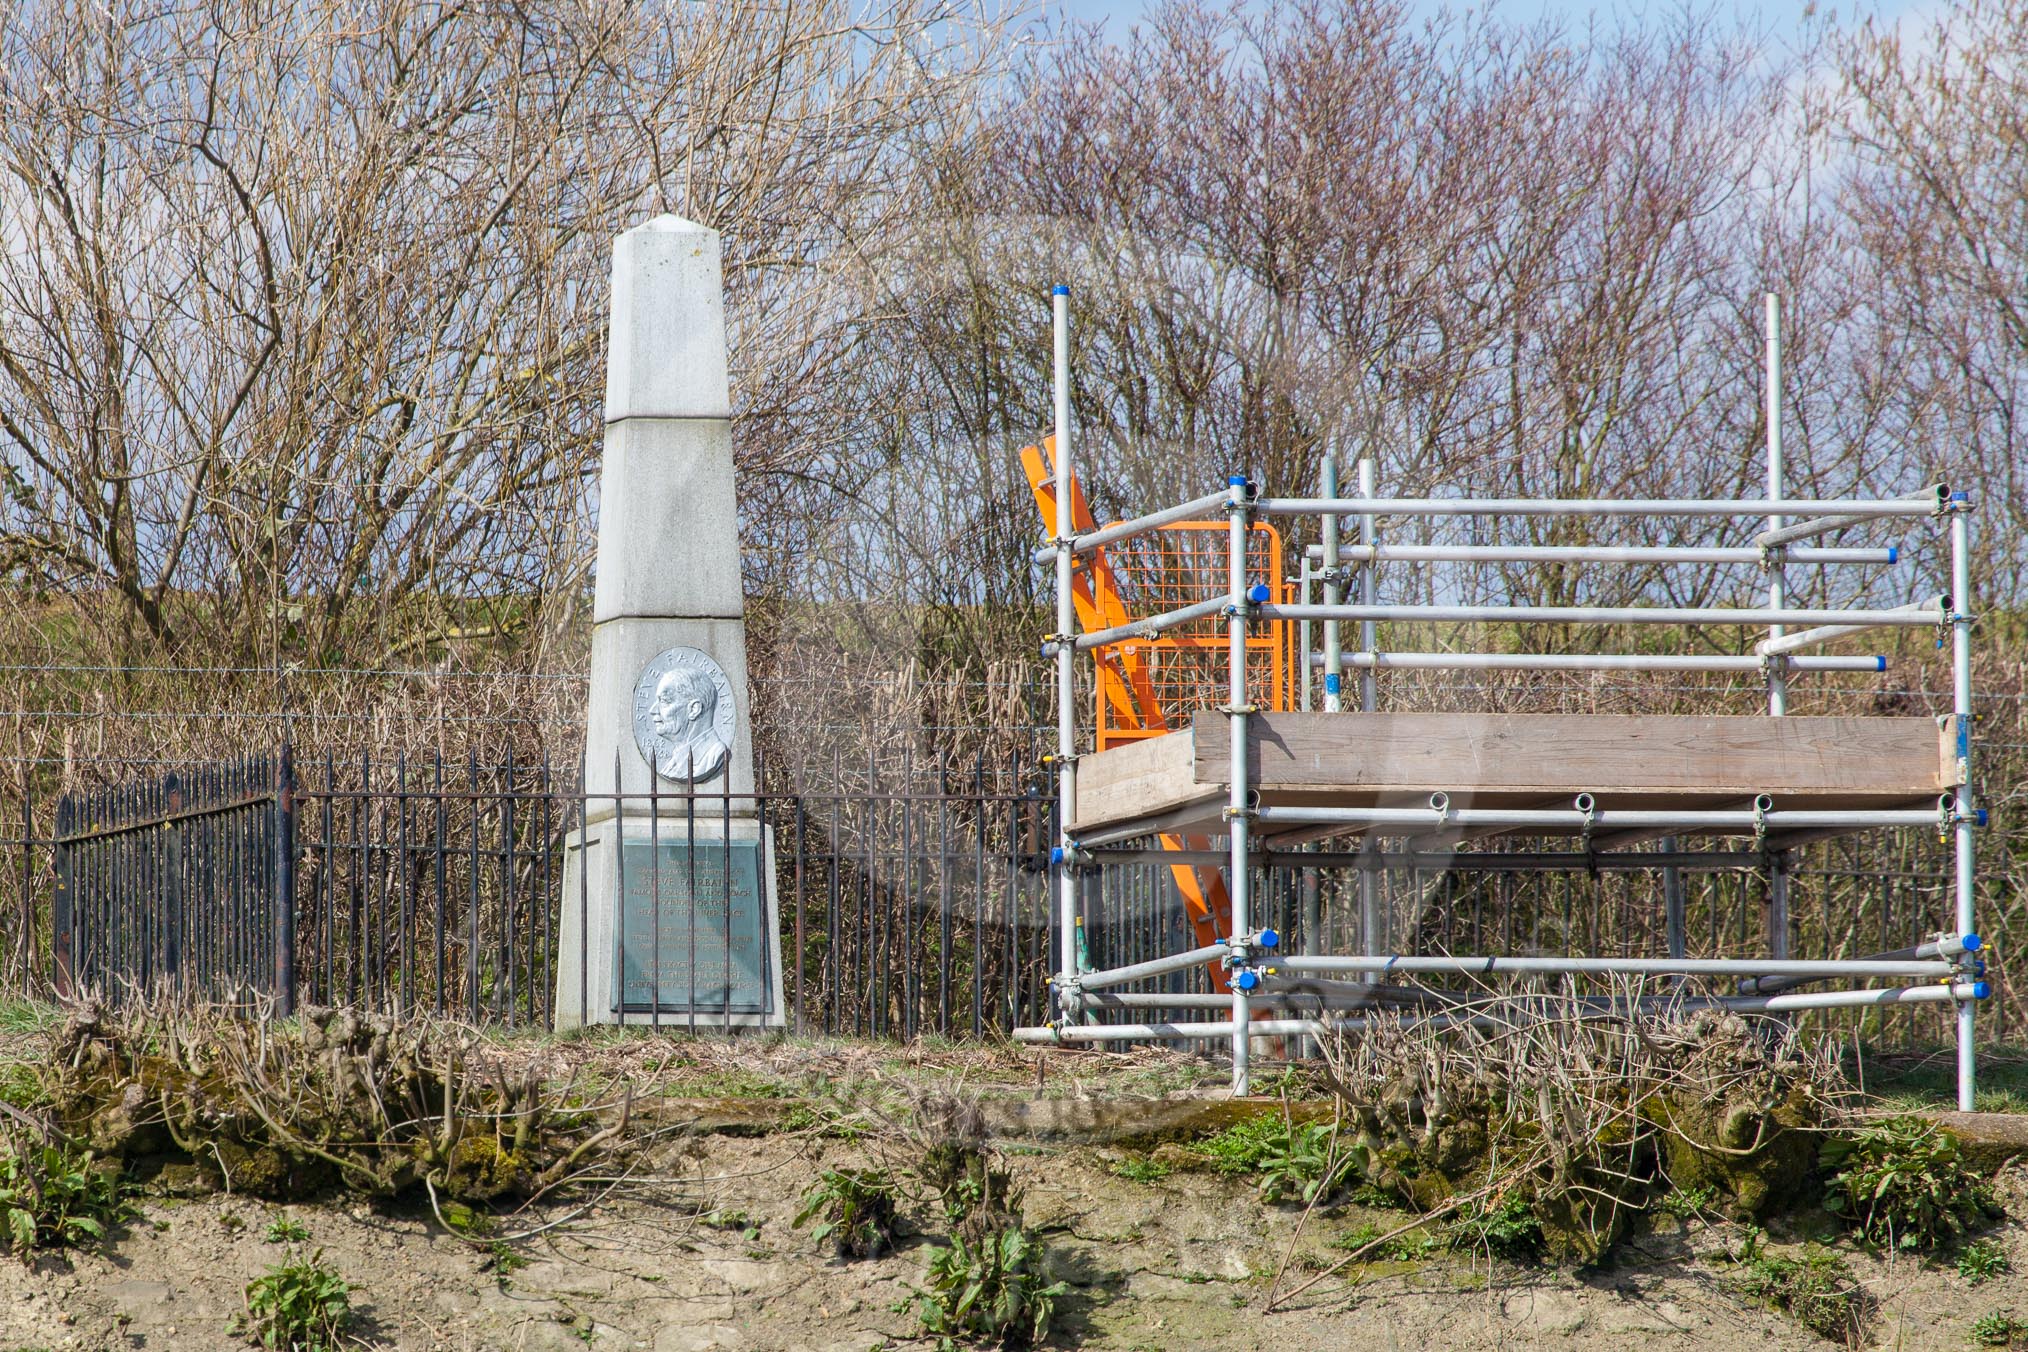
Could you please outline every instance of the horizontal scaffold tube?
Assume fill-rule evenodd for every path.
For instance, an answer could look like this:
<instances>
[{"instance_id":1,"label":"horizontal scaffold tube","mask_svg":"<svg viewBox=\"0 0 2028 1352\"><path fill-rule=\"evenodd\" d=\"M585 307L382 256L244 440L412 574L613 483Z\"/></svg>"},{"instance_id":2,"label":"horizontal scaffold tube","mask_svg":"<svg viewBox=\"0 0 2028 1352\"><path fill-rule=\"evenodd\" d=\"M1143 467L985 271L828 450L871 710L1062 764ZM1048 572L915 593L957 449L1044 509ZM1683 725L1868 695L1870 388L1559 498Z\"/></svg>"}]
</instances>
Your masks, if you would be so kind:
<instances>
[{"instance_id":1,"label":"horizontal scaffold tube","mask_svg":"<svg viewBox=\"0 0 2028 1352\"><path fill-rule=\"evenodd\" d=\"M1339 553L1340 562L1558 562L1758 564L1767 558L1763 549L1751 547L1657 546L1389 545L1341 545ZM1897 547L1805 547L1787 552L1785 562L1812 564L1895 564L1900 560ZM1322 560L1323 546L1312 544L1306 551L1309 558Z\"/></svg>"},{"instance_id":2,"label":"horizontal scaffold tube","mask_svg":"<svg viewBox=\"0 0 2028 1352\"><path fill-rule=\"evenodd\" d=\"M1229 1039L1235 1030L1231 1020L1208 1022L1157 1023L1016 1028L1014 1032L1015 1041L1025 1043L1194 1040ZM1355 1031L1368 1026L1369 1019L1363 1015L1345 1018L1248 1019L1247 1031L1256 1036L1327 1035L1335 1029ZM1455 1026L1466 1021L1488 1028L1501 1026L1496 1020L1480 1016L1438 1014L1401 1020L1406 1026Z\"/></svg>"},{"instance_id":3,"label":"horizontal scaffold tube","mask_svg":"<svg viewBox=\"0 0 2028 1352\"><path fill-rule=\"evenodd\" d=\"M1981 949L1982 941L1979 935L1947 934L1929 941L1895 950L1864 955L1863 961L1921 960L1926 959L1952 959ZM1820 979L1806 976L1763 976L1743 978L1736 985L1742 995L1773 993Z\"/></svg>"},{"instance_id":4,"label":"horizontal scaffold tube","mask_svg":"<svg viewBox=\"0 0 2028 1352\"><path fill-rule=\"evenodd\" d=\"M1659 852L1613 851L1590 853L1570 851L1527 852L1421 851L1380 850L1366 851L1311 851L1268 849L1257 852L1256 858L1271 866L1329 869L1520 872L1595 871L1646 871L1665 866L1699 872L1765 868L1768 857L1757 849ZM1145 864L1222 866L1229 862L1226 852L1218 850L1167 850L1147 846L1103 847L1092 852L1110 864Z\"/></svg>"},{"instance_id":5,"label":"horizontal scaffold tube","mask_svg":"<svg viewBox=\"0 0 2028 1352\"><path fill-rule=\"evenodd\" d=\"M1231 995L1207 993L1119 992L1106 991L1086 995L1086 1009L1126 1008L1231 1009ZM1288 990L1269 990L1261 987L1250 994L1250 1002L1256 1006L1297 1005L1306 1008L1372 1009L1383 1003L1396 1004L1404 1002L1386 1002L1352 992Z\"/></svg>"},{"instance_id":6,"label":"horizontal scaffold tube","mask_svg":"<svg viewBox=\"0 0 2028 1352\"><path fill-rule=\"evenodd\" d=\"M1601 654L1453 653L1435 652L1345 652L1341 661L1342 666L1363 669L1468 670L1549 670L1761 672L1767 664L1759 656ZM1799 671L1881 672L1887 668L1884 656L1820 656L1783 659L1782 666ZM1322 653L1311 653L1311 665L1324 666Z\"/></svg>"},{"instance_id":7,"label":"horizontal scaffold tube","mask_svg":"<svg viewBox=\"0 0 2028 1352\"><path fill-rule=\"evenodd\" d=\"M1230 596L1221 596L1170 611L1147 616L1123 625L1079 635L1073 640L1076 650L1087 650L1138 638L1152 638L1165 631L1195 620L1223 614L1232 604ZM1045 655L1053 655L1056 646L1053 642L1045 645Z\"/></svg>"},{"instance_id":8,"label":"horizontal scaffold tube","mask_svg":"<svg viewBox=\"0 0 2028 1352\"><path fill-rule=\"evenodd\" d=\"M1742 517L1777 515L1833 515L1857 518L1924 517L1936 514L1939 500L1928 497L1878 500L1864 499L1801 500L1797 499L1684 499L1312 498L1262 498L1254 506L1265 515L1410 516L1649 516Z\"/></svg>"},{"instance_id":9,"label":"horizontal scaffold tube","mask_svg":"<svg viewBox=\"0 0 2028 1352\"><path fill-rule=\"evenodd\" d=\"M1904 609L1731 608L1727 607L1623 607L1375 604L1305 605L1269 605L1258 606L1254 613L1267 620L1406 621L1412 622L1721 625L1759 626L1796 624L1847 625L1869 627L1922 627L1937 624L1935 613Z\"/></svg>"},{"instance_id":10,"label":"horizontal scaffold tube","mask_svg":"<svg viewBox=\"0 0 2028 1352\"><path fill-rule=\"evenodd\" d=\"M1857 633L1866 632L1874 625L1834 624L1821 626L1760 641L1756 646L1756 652L1764 656L1785 654ZM1947 595L1939 594L1895 609L1922 617L1926 623L1947 624L1950 618L1951 602ZM1793 663L1805 662L1810 659L1789 659Z\"/></svg>"},{"instance_id":11,"label":"horizontal scaffold tube","mask_svg":"<svg viewBox=\"0 0 2028 1352\"><path fill-rule=\"evenodd\" d=\"M1550 974L1732 976L1766 975L1923 978L1948 976L1952 964L1939 960L1864 961L1846 960L1645 958L1592 958L1532 956L1381 955L1353 956L1281 956L1271 965L1280 972L1337 972L1428 973L1461 975Z\"/></svg>"},{"instance_id":12,"label":"horizontal scaffold tube","mask_svg":"<svg viewBox=\"0 0 2028 1352\"><path fill-rule=\"evenodd\" d=\"M1722 1009L1748 1013L1785 1013L1816 1009L1963 1002L1988 998L1986 982L1958 982L1905 987L1817 992L1748 997L1644 997L1632 1002L1635 1008L1652 1011ZM1036 1043L1223 1039L1232 1035L1234 1025L1229 1021L1016 1028L1016 1042ZM1375 1016L1365 1015L1343 1018L1249 1020L1248 1030L1257 1035L1327 1035L1333 1031L1358 1031L1376 1023ZM1447 1027L1465 1024L1494 1029L1514 1026L1512 1019L1480 1015L1442 1013L1409 1017L1381 1016L1389 1027ZM1628 1002L1608 999L1582 1002L1596 1010L1595 1017L1620 1017Z\"/></svg>"},{"instance_id":13,"label":"horizontal scaffold tube","mask_svg":"<svg viewBox=\"0 0 2028 1352\"><path fill-rule=\"evenodd\" d=\"M1865 521L1871 514L1840 512L1814 517L1762 531L1754 537L1754 544L1764 548L1779 548L1798 540L1810 538ZM1949 503L1951 495L1946 484L1939 482L1901 500L1923 505L1933 512L1941 511ZM1825 504L1818 504L1813 510L1821 509Z\"/></svg>"},{"instance_id":14,"label":"horizontal scaffold tube","mask_svg":"<svg viewBox=\"0 0 2028 1352\"><path fill-rule=\"evenodd\" d=\"M1782 831L1825 827L1852 828L1938 825L1948 819L1942 809L1746 810L1670 810L1610 809L1587 812L1577 809L1454 808L1447 806L1421 807L1266 806L1255 810L1256 819L1262 823L1364 826L1398 826L1422 829L1486 827L1608 831L1639 828L1726 831Z\"/></svg>"},{"instance_id":15,"label":"horizontal scaffold tube","mask_svg":"<svg viewBox=\"0 0 2028 1352\"><path fill-rule=\"evenodd\" d=\"M1080 990L1090 991L1189 969L1225 957L1229 951L1227 944L1220 942L1166 957L1104 970L1081 973L1075 980Z\"/></svg>"},{"instance_id":16,"label":"horizontal scaffold tube","mask_svg":"<svg viewBox=\"0 0 2028 1352\"><path fill-rule=\"evenodd\" d=\"M1229 501L1229 491L1223 491L1117 523L1072 539L1072 554L1081 554L1146 533L1167 524L1224 509ZM1057 546L1052 543L1037 549L1030 557L1037 564L1053 562L1057 554Z\"/></svg>"}]
</instances>

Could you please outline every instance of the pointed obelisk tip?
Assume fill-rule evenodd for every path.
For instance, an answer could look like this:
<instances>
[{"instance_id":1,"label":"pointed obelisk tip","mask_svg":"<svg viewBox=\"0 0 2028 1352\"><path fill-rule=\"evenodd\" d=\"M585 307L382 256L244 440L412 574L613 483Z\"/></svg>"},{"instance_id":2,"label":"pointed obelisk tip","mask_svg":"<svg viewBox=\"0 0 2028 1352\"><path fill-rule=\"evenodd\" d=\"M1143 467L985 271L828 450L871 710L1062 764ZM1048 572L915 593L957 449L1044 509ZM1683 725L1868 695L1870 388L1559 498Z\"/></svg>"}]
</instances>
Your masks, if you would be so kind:
<instances>
[{"instance_id":1,"label":"pointed obelisk tip","mask_svg":"<svg viewBox=\"0 0 2028 1352\"><path fill-rule=\"evenodd\" d=\"M633 417L678 418L722 418L730 416L719 232L672 214L661 214L629 229L614 240L605 416L609 424Z\"/></svg>"},{"instance_id":2,"label":"pointed obelisk tip","mask_svg":"<svg viewBox=\"0 0 2028 1352\"><path fill-rule=\"evenodd\" d=\"M718 234L710 227L669 212L663 212L633 227L625 233L697 233Z\"/></svg>"}]
</instances>

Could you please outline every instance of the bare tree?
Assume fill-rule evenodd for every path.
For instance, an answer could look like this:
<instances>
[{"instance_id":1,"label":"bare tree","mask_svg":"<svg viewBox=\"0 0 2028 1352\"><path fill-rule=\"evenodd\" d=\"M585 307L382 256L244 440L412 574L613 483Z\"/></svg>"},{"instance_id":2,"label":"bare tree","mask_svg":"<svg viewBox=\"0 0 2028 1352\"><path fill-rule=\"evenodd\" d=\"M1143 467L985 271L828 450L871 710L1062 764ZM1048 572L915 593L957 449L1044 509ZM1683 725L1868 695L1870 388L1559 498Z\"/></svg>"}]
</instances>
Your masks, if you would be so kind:
<instances>
[{"instance_id":1,"label":"bare tree","mask_svg":"<svg viewBox=\"0 0 2028 1352\"><path fill-rule=\"evenodd\" d=\"M838 349L836 264L909 210L908 147L957 133L993 30L912 0L873 9L764 3L699 6L236 0L191 8L128 0L107 7L11 6L0 19L0 192L7 242L0 264L0 576L76 600L75 615L111 650L389 662L450 639L567 620L588 582L608 237L654 211L682 211L725 232L734 317L743 451L761 481L795 453L794 418Z\"/></svg>"}]
</instances>

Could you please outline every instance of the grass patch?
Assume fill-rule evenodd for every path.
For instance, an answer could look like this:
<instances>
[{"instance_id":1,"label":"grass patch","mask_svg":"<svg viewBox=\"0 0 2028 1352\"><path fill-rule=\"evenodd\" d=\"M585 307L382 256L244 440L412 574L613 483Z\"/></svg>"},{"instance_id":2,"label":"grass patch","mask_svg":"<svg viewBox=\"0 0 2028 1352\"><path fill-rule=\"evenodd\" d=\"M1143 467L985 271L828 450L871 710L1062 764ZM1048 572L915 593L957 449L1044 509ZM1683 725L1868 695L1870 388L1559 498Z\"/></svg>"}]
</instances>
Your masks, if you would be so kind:
<instances>
[{"instance_id":1,"label":"grass patch","mask_svg":"<svg viewBox=\"0 0 2028 1352\"><path fill-rule=\"evenodd\" d=\"M61 1020L62 1014L57 1007L39 1002L5 998L0 998L0 1036L19 1036L37 1033L53 1026Z\"/></svg>"},{"instance_id":2,"label":"grass patch","mask_svg":"<svg viewBox=\"0 0 2028 1352\"><path fill-rule=\"evenodd\" d=\"M1863 1082L1869 1094L1890 1108L1908 1112L1956 1108L1955 1049L1940 1049L1934 1052L1869 1054L1863 1060ZM1981 1048L1975 1111L2028 1115L2028 1047ZM1848 1056L1845 1069L1859 1083L1862 1066Z\"/></svg>"},{"instance_id":3,"label":"grass patch","mask_svg":"<svg viewBox=\"0 0 2028 1352\"><path fill-rule=\"evenodd\" d=\"M1108 1170L1115 1176L1138 1183L1151 1184L1167 1178L1173 1171L1172 1166L1144 1157L1135 1157L1116 1162Z\"/></svg>"}]
</instances>

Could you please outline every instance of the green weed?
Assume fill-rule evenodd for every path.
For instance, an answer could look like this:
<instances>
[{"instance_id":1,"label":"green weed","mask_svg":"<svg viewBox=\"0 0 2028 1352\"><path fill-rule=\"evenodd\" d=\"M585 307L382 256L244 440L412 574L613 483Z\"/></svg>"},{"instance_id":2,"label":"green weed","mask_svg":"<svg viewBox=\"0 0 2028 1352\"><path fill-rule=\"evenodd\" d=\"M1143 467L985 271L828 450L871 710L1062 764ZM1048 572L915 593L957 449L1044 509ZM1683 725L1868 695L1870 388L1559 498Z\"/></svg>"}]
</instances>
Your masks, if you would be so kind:
<instances>
[{"instance_id":1,"label":"green weed","mask_svg":"<svg viewBox=\"0 0 2028 1352\"><path fill-rule=\"evenodd\" d=\"M1706 1185L1684 1189L1675 1189L1659 1198L1655 1205L1662 1211L1680 1220L1691 1220L1705 1213L1717 1200L1716 1186Z\"/></svg>"},{"instance_id":2,"label":"green weed","mask_svg":"<svg viewBox=\"0 0 2028 1352\"><path fill-rule=\"evenodd\" d=\"M1256 1176L1263 1201L1273 1204L1295 1198L1306 1202L1331 1195L1360 1170L1361 1154L1356 1149L1337 1147L1334 1124L1323 1122L1294 1124L1280 1115L1265 1115L1237 1123L1200 1143L1199 1148L1223 1175Z\"/></svg>"},{"instance_id":3,"label":"green weed","mask_svg":"<svg viewBox=\"0 0 2028 1352\"><path fill-rule=\"evenodd\" d=\"M282 1217L271 1220L265 1231L264 1237L267 1243L298 1244L307 1242L310 1237L309 1229L300 1222L291 1218Z\"/></svg>"},{"instance_id":4,"label":"green weed","mask_svg":"<svg viewBox=\"0 0 2028 1352\"><path fill-rule=\"evenodd\" d=\"M103 1241L110 1229L133 1214L119 1170L106 1168L91 1154L54 1139L39 1145L18 1142L0 1161L0 1237L24 1262L34 1249L76 1247Z\"/></svg>"},{"instance_id":5,"label":"green weed","mask_svg":"<svg viewBox=\"0 0 2028 1352\"><path fill-rule=\"evenodd\" d=\"M2028 1322L2017 1318L2010 1312L1995 1312L1979 1317L1971 1326L1970 1341L1977 1346L2003 1348L2028 1348Z\"/></svg>"},{"instance_id":6,"label":"green weed","mask_svg":"<svg viewBox=\"0 0 2028 1352\"><path fill-rule=\"evenodd\" d=\"M1495 1204L1477 1206L1451 1226L1452 1242L1484 1248L1509 1261L1524 1261L1537 1256L1542 1244L1542 1229L1528 1199L1517 1193L1510 1193Z\"/></svg>"},{"instance_id":7,"label":"green weed","mask_svg":"<svg viewBox=\"0 0 2028 1352\"><path fill-rule=\"evenodd\" d=\"M797 1229L814 1220L820 1221L812 1235L820 1243L831 1242L838 1256L848 1259L874 1258L893 1247L897 1223L896 1193L892 1179L884 1171L871 1169L826 1170L802 1199L802 1206L791 1224Z\"/></svg>"},{"instance_id":8,"label":"green weed","mask_svg":"<svg viewBox=\"0 0 2028 1352\"><path fill-rule=\"evenodd\" d=\"M1799 1255L1774 1254L1766 1249L1766 1232L1751 1228L1734 1258L1737 1268L1725 1284L1742 1295L1784 1313L1823 1338L1856 1346L1871 1310L1865 1295L1842 1258L1815 1245L1806 1245Z\"/></svg>"},{"instance_id":9,"label":"green weed","mask_svg":"<svg viewBox=\"0 0 2028 1352\"><path fill-rule=\"evenodd\" d=\"M1991 1187L1965 1160L1955 1140L1934 1123L1916 1116L1889 1118L1824 1142L1819 1154L1820 1165L1833 1173L1826 1186L1825 1207L1872 1244L1921 1253L1934 1253L1957 1242L2000 1212Z\"/></svg>"},{"instance_id":10,"label":"green weed","mask_svg":"<svg viewBox=\"0 0 2028 1352\"><path fill-rule=\"evenodd\" d=\"M1143 1157L1137 1157L1120 1161L1111 1166L1110 1172L1116 1176L1139 1183L1155 1183L1167 1177L1173 1172L1171 1166Z\"/></svg>"},{"instance_id":11,"label":"green weed","mask_svg":"<svg viewBox=\"0 0 2028 1352\"><path fill-rule=\"evenodd\" d=\"M2011 1272L2011 1263L2006 1253L1996 1240L1977 1240L1966 1245L1959 1253L1955 1266L1959 1275L1972 1285L1978 1285L1994 1277Z\"/></svg>"},{"instance_id":12,"label":"green weed","mask_svg":"<svg viewBox=\"0 0 2028 1352\"><path fill-rule=\"evenodd\" d=\"M933 1250L926 1274L926 1287L916 1292L917 1313L924 1335L936 1338L940 1350L952 1349L962 1343L985 1343L1011 1349L1030 1348L1044 1341L1053 1318L1056 1301L1069 1290L1065 1282L1048 1283L1042 1271L1044 1244L1019 1225L1011 1225L973 1240L959 1233L950 1246Z\"/></svg>"},{"instance_id":13,"label":"green weed","mask_svg":"<svg viewBox=\"0 0 2028 1352\"><path fill-rule=\"evenodd\" d=\"M325 1262L321 1251L309 1256L296 1253L249 1282L245 1289L246 1311L233 1330L263 1348L284 1352L336 1352L354 1319L350 1304L351 1288L334 1267Z\"/></svg>"}]
</instances>

